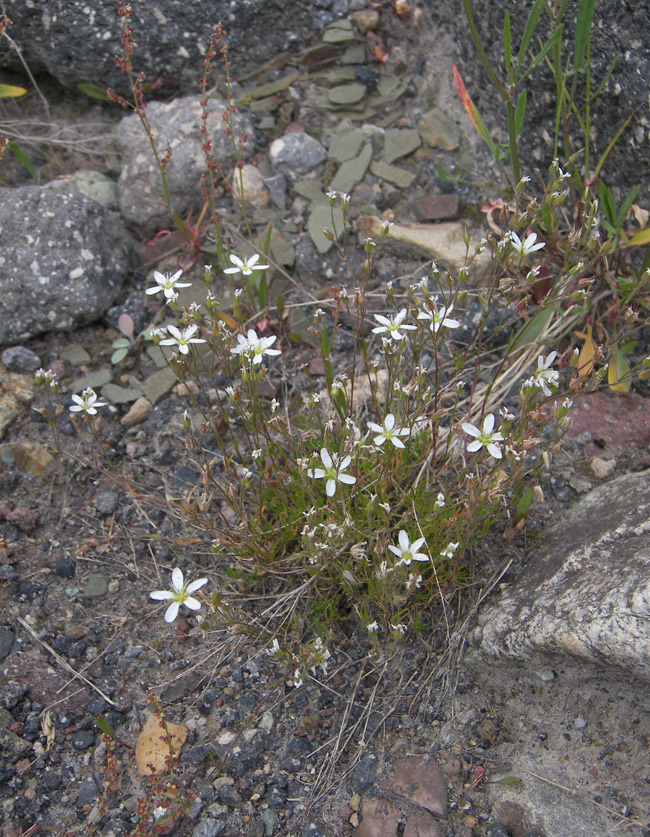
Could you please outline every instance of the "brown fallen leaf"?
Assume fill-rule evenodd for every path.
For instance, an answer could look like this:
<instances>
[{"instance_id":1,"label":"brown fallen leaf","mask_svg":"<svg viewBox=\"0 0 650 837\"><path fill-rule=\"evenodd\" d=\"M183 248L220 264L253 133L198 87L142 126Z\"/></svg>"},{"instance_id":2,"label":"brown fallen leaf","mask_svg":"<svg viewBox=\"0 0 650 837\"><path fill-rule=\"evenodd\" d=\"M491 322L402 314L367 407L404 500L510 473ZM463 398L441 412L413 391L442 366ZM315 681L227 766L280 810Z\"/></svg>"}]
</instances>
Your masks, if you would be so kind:
<instances>
[{"instance_id":1,"label":"brown fallen leaf","mask_svg":"<svg viewBox=\"0 0 650 837\"><path fill-rule=\"evenodd\" d=\"M188 737L188 727L167 721L166 725L169 735L169 740L156 715L150 715L138 739L135 750L137 773L142 776L153 774L149 766L151 764L157 774L163 774L168 771L166 760L170 753L170 744L173 756L178 756L182 747Z\"/></svg>"}]
</instances>

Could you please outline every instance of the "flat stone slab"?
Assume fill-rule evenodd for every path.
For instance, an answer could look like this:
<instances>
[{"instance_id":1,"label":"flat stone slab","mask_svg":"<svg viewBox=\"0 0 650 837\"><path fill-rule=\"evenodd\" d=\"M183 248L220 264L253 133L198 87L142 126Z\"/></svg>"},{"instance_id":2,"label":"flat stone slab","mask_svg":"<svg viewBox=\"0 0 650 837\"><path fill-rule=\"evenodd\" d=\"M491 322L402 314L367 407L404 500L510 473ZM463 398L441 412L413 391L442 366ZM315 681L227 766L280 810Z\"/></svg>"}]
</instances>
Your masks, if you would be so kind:
<instances>
[{"instance_id":1,"label":"flat stone slab","mask_svg":"<svg viewBox=\"0 0 650 837\"><path fill-rule=\"evenodd\" d=\"M394 775L392 779L380 782L379 786L384 790L402 796L438 817L443 818L447 817L447 784L443 773L438 763L423 756L396 759L394 765Z\"/></svg>"},{"instance_id":2,"label":"flat stone slab","mask_svg":"<svg viewBox=\"0 0 650 837\"><path fill-rule=\"evenodd\" d=\"M650 680L650 470L639 473L624 475L589 492L566 513L561 521L546 533L544 547L535 555L519 578L498 598L481 611L478 626L470 636L476 653L493 660L504 659L523 661L553 660L570 657L586 663L617 668L643 679Z\"/></svg>"}]
</instances>

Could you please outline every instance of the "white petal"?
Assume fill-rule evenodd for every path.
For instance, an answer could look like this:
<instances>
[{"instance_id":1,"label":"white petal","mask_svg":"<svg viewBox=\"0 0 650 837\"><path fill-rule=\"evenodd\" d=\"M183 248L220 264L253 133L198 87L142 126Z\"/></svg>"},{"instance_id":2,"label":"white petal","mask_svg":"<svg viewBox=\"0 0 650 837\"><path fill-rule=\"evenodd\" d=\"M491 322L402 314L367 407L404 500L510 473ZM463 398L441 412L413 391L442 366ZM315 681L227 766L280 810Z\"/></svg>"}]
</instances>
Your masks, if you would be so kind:
<instances>
[{"instance_id":1,"label":"white petal","mask_svg":"<svg viewBox=\"0 0 650 837\"><path fill-rule=\"evenodd\" d=\"M150 593L150 598L156 600L168 600L173 598L174 594L168 590L163 591L155 591Z\"/></svg>"},{"instance_id":2,"label":"white petal","mask_svg":"<svg viewBox=\"0 0 650 837\"><path fill-rule=\"evenodd\" d=\"M233 265L240 269L244 268L245 266L244 262L237 256L233 254L230 255L230 260Z\"/></svg>"},{"instance_id":3,"label":"white petal","mask_svg":"<svg viewBox=\"0 0 650 837\"><path fill-rule=\"evenodd\" d=\"M476 438L480 437L481 433L479 429L473 425L469 423L462 423L461 426L465 433Z\"/></svg>"},{"instance_id":4,"label":"white petal","mask_svg":"<svg viewBox=\"0 0 650 837\"><path fill-rule=\"evenodd\" d=\"M382 315L375 314L374 316L377 321L383 325L387 327L391 327L391 321L386 317Z\"/></svg>"},{"instance_id":5,"label":"white petal","mask_svg":"<svg viewBox=\"0 0 650 837\"><path fill-rule=\"evenodd\" d=\"M169 325L166 330L178 340L182 340L182 335L180 331L177 327L173 325Z\"/></svg>"},{"instance_id":6,"label":"white petal","mask_svg":"<svg viewBox=\"0 0 650 837\"><path fill-rule=\"evenodd\" d=\"M466 449L470 452L475 452L481 449L483 445L483 443L478 439L469 444Z\"/></svg>"},{"instance_id":7,"label":"white petal","mask_svg":"<svg viewBox=\"0 0 650 837\"><path fill-rule=\"evenodd\" d=\"M503 455L501 450L499 446L491 443L487 445L488 452L496 459L501 459Z\"/></svg>"},{"instance_id":8,"label":"white petal","mask_svg":"<svg viewBox=\"0 0 650 837\"><path fill-rule=\"evenodd\" d=\"M190 583L186 588L186 593L190 594L196 591L206 584L208 580L207 578L201 578Z\"/></svg>"},{"instance_id":9,"label":"white petal","mask_svg":"<svg viewBox=\"0 0 650 837\"><path fill-rule=\"evenodd\" d=\"M172 572L172 585L175 590L180 591L183 589L184 584L184 580L183 573L181 569L177 567Z\"/></svg>"},{"instance_id":10,"label":"white petal","mask_svg":"<svg viewBox=\"0 0 650 837\"><path fill-rule=\"evenodd\" d=\"M495 423L495 418L493 414L489 414L484 418L483 429L483 434L487 436L491 434L493 430Z\"/></svg>"},{"instance_id":11,"label":"white petal","mask_svg":"<svg viewBox=\"0 0 650 837\"><path fill-rule=\"evenodd\" d=\"M398 541L402 552L407 552L410 548L410 541L408 535L405 530L401 530L398 537Z\"/></svg>"},{"instance_id":12,"label":"white petal","mask_svg":"<svg viewBox=\"0 0 650 837\"><path fill-rule=\"evenodd\" d=\"M183 602L186 607L192 610L196 611L201 609L201 603L193 597L189 597Z\"/></svg>"},{"instance_id":13,"label":"white petal","mask_svg":"<svg viewBox=\"0 0 650 837\"><path fill-rule=\"evenodd\" d=\"M392 553L399 557L401 557L402 553L402 550L397 547L393 545L389 545L388 548Z\"/></svg>"},{"instance_id":14,"label":"white petal","mask_svg":"<svg viewBox=\"0 0 650 837\"><path fill-rule=\"evenodd\" d=\"M173 622L176 618L178 614L179 608L179 604L177 601L173 601L168 607L164 617L165 621L169 623Z\"/></svg>"},{"instance_id":15,"label":"white petal","mask_svg":"<svg viewBox=\"0 0 650 837\"><path fill-rule=\"evenodd\" d=\"M352 456L348 455L344 457L344 459L340 462L339 469L343 470L347 469L351 462L351 457Z\"/></svg>"},{"instance_id":16,"label":"white petal","mask_svg":"<svg viewBox=\"0 0 650 837\"><path fill-rule=\"evenodd\" d=\"M145 289L145 294L150 295L157 294L163 289L159 286L155 287L151 288Z\"/></svg>"},{"instance_id":17,"label":"white petal","mask_svg":"<svg viewBox=\"0 0 650 837\"><path fill-rule=\"evenodd\" d=\"M411 545L411 550L414 554L415 553L422 547L425 542L425 538L419 538L412 544Z\"/></svg>"},{"instance_id":18,"label":"white petal","mask_svg":"<svg viewBox=\"0 0 650 837\"><path fill-rule=\"evenodd\" d=\"M333 461L331 456L325 447L320 452L321 460L326 469L333 468Z\"/></svg>"},{"instance_id":19,"label":"white petal","mask_svg":"<svg viewBox=\"0 0 650 837\"><path fill-rule=\"evenodd\" d=\"M384 427L387 431L391 431L395 425L395 416L390 412L386 417L384 423Z\"/></svg>"},{"instance_id":20,"label":"white petal","mask_svg":"<svg viewBox=\"0 0 650 837\"><path fill-rule=\"evenodd\" d=\"M332 479L329 479L326 484L326 494L330 497L334 496L336 489L336 481Z\"/></svg>"},{"instance_id":21,"label":"white petal","mask_svg":"<svg viewBox=\"0 0 650 837\"><path fill-rule=\"evenodd\" d=\"M349 485L356 483L356 477L348 474L340 474L338 478L340 482Z\"/></svg>"},{"instance_id":22,"label":"white petal","mask_svg":"<svg viewBox=\"0 0 650 837\"><path fill-rule=\"evenodd\" d=\"M404 449L405 447L404 443L398 438L393 436L390 440L395 447L400 449Z\"/></svg>"}]
</instances>

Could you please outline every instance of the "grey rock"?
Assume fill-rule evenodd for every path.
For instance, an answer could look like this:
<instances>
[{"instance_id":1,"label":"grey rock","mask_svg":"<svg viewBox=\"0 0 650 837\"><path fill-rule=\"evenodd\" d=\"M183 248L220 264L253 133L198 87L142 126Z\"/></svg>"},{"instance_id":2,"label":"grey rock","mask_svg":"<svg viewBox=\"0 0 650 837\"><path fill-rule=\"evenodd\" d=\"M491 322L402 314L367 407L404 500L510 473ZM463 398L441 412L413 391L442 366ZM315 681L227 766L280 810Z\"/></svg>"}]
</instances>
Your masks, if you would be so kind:
<instances>
[{"instance_id":1,"label":"grey rock","mask_svg":"<svg viewBox=\"0 0 650 837\"><path fill-rule=\"evenodd\" d=\"M94 200L110 210L117 210L119 205L118 198L118 188L116 182L100 172L92 170L83 170L75 173L72 180L74 188L80 193Z\"/></svg>"},{"instance_id":2,"label":"grey rock","mask_svg":"<svg viewBox=\"0 0 650 837\"><path fill-rule=\"evenodd\" d=\"M12 346L3 351L1 357L3 365L11 371L19 373L33 373L41 367L41 360L34 352L22 346Z\"/></svg>"},{"instance_id":3,"label":"grey rock","mask_svg":"<svg viewBox=\"0 0 650 837\"><path fill-rule=\"evenodd\" d=\"M476 652L490 659L531 660L535 661L571 657L587 663L618 668L645 680L650 680L650 500L650 471L622 476L591 491L572 507L560 522L546 533L545 545L505 593L481 612L478 626L471 635Z\"/></svg>"},{"instance_id":4,"label":"grey rock","mask_svg":"<svg viewBox=\"0 0 650 837\"><path fill-rule=\"evenodd\" d=\"M192 837L218 837L225 829L225 823L219 821L215 819L203 819L192 832Z\"/></svg>"},{"instance_id":5,"label":"grey rock","mask_svg":"<svg viewBox=\"0 0 650 837\"><path fill-rule=\"evenodd\" d=\"M281 174L276 174L276 175L264 178L264 183L268 190L272 201L274 205L281 209L284 209L286 205L286 192L287 182L285 176Z\"/></svg>"},{"instance_id":6,"label":"grey rock","mask_svg":"<svg viewBox=\"0 0 650 837\"><path fill-rule=\"evenodd\" d=\"M116 491L108 489L99 489L94 498L94 504L95 508L100 514L105 515L113 514L117 506L118 498L118 494Z\"/></svg>"},{"instance_id":7,"label":"grey rock","mask_svg":"<svg viewBox=\"0 0 650 837\"><path fill-rule=\"evenodd\" d=\"M13 681L8 681L3 687L0 696L3 706L8 710L13 709L28 691L29 686Z\"/></svg>"},{"instance_id":8,"label":"grey rock","mask_svg":"<svg viewBox=\"0 0 650 837\"><path fill-rule=\"evenodd\" d=\"M110 577L107 575L99 573L94 573L89 576L82 595L89 597L99 597L105 595L108 591Z\"/></svg>"},{"instance_id":9,"label":"grey rock","mask_svg":"<svg viewBox=\"0 0 650 837\"><path fill-rule=\"evenodd\" d=\"M173 210L183 217L192 210L202 206L200 177L205 171L205 159L201 148L203 141L201 133L201 96L179 98L169 103L152 102L147 109L147 114L160 156L164 156L168 143L173 155L166 171L167 186ZM117 129L117 143L124 163L118 183L120 212L127 223L137 226L139 234L147 235L172 223L163 200L160 172L152 153L149 140L136 115L124 117ZM224 130L225 124L222 116L227 104L216 99L209 99L208 136L212 144L211 155L221 163L225 177L229 177L228 167L234 167L236 160L232 139ZM233 117L233 133L236 143L245 134L248 138L243 156L247 158L254 151L253 126L249 119L238 112Z\"/></svg>"},{"instance_id":10,"label":"grey rock","mask_svg":"<svg viewBox=\"0 0 650 837\"><path fill-rule=\"evenodd\" d=\"M97 784L92 776L88 776L81 785L76 801L77 807L81 808L91 803L96 799L98 792Z\"/></svg>"},{"instance_id":11,"label":"grey rock","mask_svg":"<svg viewBox=\"0 0 650 837\"><path fill-rule=\"evenodd\" d=\"M4 660L10 653L16 635L11 631L5 628L0 628L0 661Z\"/></svg>"},{"instance_id":12,"label":"grey rock","mask_svg":"<svg viewBox=\"0 0 650 837\"><path fill-rule=\"evenodd\" d=\"M384 149L384 158L387 163L391 163L400 158L408 155L419 148L421 143L419 133L413 129L391 129L386 131Z\"/></svg>"},{"instance_id":13,"label":"grey rock","mask_svg":"<svg viewBox=\"0 0 650 837\"><path fill-rule=\"evenodd\" d=\"M302 0L244 0L234 3L229 0L192 0L181 7L175 0L132 3L134 15L131 20L137 45L133 59L136 73L145 72L150 83L162 77L162 94L196 92L211 34L217 21L224 21L234 76L240 75L245 67L260 64L290 47L304 47L311 30L312 6ZM113 59L121 53L122 20L116 16L117 4L112 0L93 0L92 4L73 0L51 0L44 4L35 0L8 0L6 12L13 22L11 32L32 72L45 70L78 96L78 82L94 82L103 88L110 87L123 94L128 94L127 79ZM16 55L5 42L0 55L0 63L21 68ZM218 57L215 61L215 70L221 70Z\"/></svg>"},{"instance_id":14,"label":"grey rock","mask_svg":"<svg viewBox=\"0 0 650 837\"><path fill-rule=\"evenodd\" d=\"M343 163L339 168L330 185L333 190L350 194L354 187L363 180L372 159L372 144L367 144L363 148L358 156Z\"/></svg>"},{"instance_id":15,"label":"grey rock","mask_svg":"<svg viewBox=\"0 0 650 837\"><path fill-rule=\"evenodd\" d=\"M327 156L326 150L320 142L304 132L286 134L273 141L269 149L269 158L275 169L294 178L298 175L303 174L313 169L325 160Z\"/></svg>"},{"instance_id":16,"label":"grey rock","mask_svg":"<svg viewBox=\"0 0 650 837\"><path fill-rule=\"evenodd\" d=\"M72 746L77 750L85 750L93 746L95 739L94 734L87 730L79 730L72 735Z\"/></svg>"},{"instance_id":17,"label":"grey rock","mask_svg":"<svg viewBox=\"0 0 650 837\"><path fill-rule=\"evenodd\" d=\"M15 343L54 329L67 329L89 323L98 318L115 300L129 265L130 246L128 233L118 217L87 197L47 186L25 186L14 189L0 188L0 318L3 323L1 343Z\"/></svg>"}]
</instances>

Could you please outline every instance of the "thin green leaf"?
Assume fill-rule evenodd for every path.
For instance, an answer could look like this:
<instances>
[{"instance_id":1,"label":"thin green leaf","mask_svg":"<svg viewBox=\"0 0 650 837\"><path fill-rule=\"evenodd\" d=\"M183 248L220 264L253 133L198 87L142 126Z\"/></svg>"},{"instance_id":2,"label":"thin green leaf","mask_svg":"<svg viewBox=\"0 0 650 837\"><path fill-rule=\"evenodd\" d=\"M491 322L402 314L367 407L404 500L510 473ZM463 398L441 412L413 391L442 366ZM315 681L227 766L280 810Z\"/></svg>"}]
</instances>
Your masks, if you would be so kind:
<instances>
[{"instance_id":1,"label":"thin green leaf","mask_svg":"<svg viewBox=\"0 0 650 837\"><path fill-rule=\"evenodd\" d=\"M0 84L0 98L17 98L27 94L27 90L22 87L4 84Z\"/></svg>"},{"instance_id":2,"label":"thin green leaf","mask_svg":"<svg viewBox=\"0 0 650 837\"><path fill-rule=\"evenodd\" d=\"M536 0L529 15L524 31L520 45L517 61L518 68L522 66L523 61L531 42L539 20L539 18L544 7L545 0Z\"/></svg>"},{"instance_id":3,"label":"thin green leaf","mask_svg":"<svg viewBox=\"0 0 650 837\"><path fill-rule=\"evenodd\" d=\"M78 85L79 90L91 98L101 101L109 101L109 98L107 94L106 89L93 84L82 83Z\"/></svg>"},{"instance_id":4,"label":"thin green leaf","mask_svg":"<svg viewBox=\"0 0 650 837\"><path fill-rule=\"evenodd\" d=\"M497 784L504 786L517 786L521 784L522 780L517 777L506 777L498 781Z\"/></svg>"},{"instance_id":5,"label":"thin green leaf","mask_svg":"<svg viewBox=\"0 0 650 837\"><path fill-rule=\"evenodd\" d=\"M506 72L509 73L512 60L511 41L511 30L510 15L506 11L504 25L504 49Z\"/></svg>"},{"instance_id":6,"label":"thin green leaf","mask_svg":"<svg viewBox=\"0 0 650 837\"><path fill-rule=\"evenodd\" d=\"M103 733L109 736L114 739L116 738L116 735L109 723L101 712L96 719L96 725L100 730Z\"/></svg>"},{"instance_id":7,"label":"thin green leaf","mask_svg":"<svg viewBox=\"0 0 650 837\"><path fill-rule=\"evenodd\" d=\"M613 60L600 83L596 89L592 93L592 99L597 98L601 93L607 84L611 76L621 57L619 54Z\"/></svg>"},{"instance_id":8,"label":"thin green leaf","mask_svg":"<svg viewBox=\"0 0 650 837\"><path fill-rule=\"evenodd\" d=\"M531 486L520 498L516 508L514 523L516 524L525 517L532 503L534 495L534 487Z\"/></svg>"},{"instance_id":9,"label":"thin green leaf","mask_svg":"<svg viewBox=\"0 0 650 837\"><path fill-rule=\"evenodd\" d=\"M515 113L515 137L519 137L522 129L526 114L527 100L527 91L525 88L521 93L517 102Z\"/></svg>"},{"instance_id":10,"label":"thin green leaf","mask_svg":"<svg viewBox=\"0 0 650 837\"><path fill-rule=\"evenodd\" d=\"M541 310L523 327L515 338L511 350L513 351L523 346L536 341L544 334L556 310L557 309L549 307Z\"/></svg>"},{"instance_id":11,"label":"thin green leaf","mask_svg":"<svg viewBox=\"0 0 650 837\"><path fill-rule=\"evenodd\" d=\"M438 157L437 167L438 175L440 179L446 182L455 183L459 183L462 175L461 169L454 163L456 167L458 173L454 174L446 170L442 164L442 157Z\"/></svg>"},{"instance_id":12,"label":"thin green leaf","mask_svg":"<svg viewBox=\"0 0 650 837\"><path fill-rule=\"evenodd\" d=\"M617 227L620 228L625 220L632 205L636 199L641 189L641 185L637 185L632 191L618 212L617 221Z\"/></svg>"},{"instance_id":13,"label":"thin green leaf","mask_svg":"<svg viewBox=\"0 0 650 837\"><path fill-rule=\"evenodd\" d=\"M624 247L642 246L650 243L650 227L647 227L634 235L634 236L624 243Z\"/></svg>"},{"instance_id":14,"label":"thin green leaf","mask_svg":"<svg viewBox=\"0 0 650 837\"><path fill-rule=\"evenodd\" d=\"M574 72L579 72L582 66L591 34L594 6L594 0L581 0L576 23L575 44L573 63L573 68Z\"/></svg>"},{"instance_id":15,"label":"thin green leaf","mask_svg":"<svg viewBox=\"0 0 650 837\"><path fill-rule=\"evenodd\" d=\"M550 50L554 48L556 44L563 34L563 27L559 27L553 34L549 40L538 54L532 59L531 63L524 74L519 81L523 80L526 76L530 74L547 55Z\"/></svg>"},{"instance_id":16,"label":"thin green leaf","mask_svg":"<svg viewBox=\"0 0 650 837\"><path fill-rule=\"evenodd\" d=\"M324 358L327 359L329 355L331 343L329 340L327 330L324 326L321 331L321 344Z\"/></svg>"},{"instance_id":17,"label":"thin green leaf","mask_svg":"<svg viewBox=\"0 0 650 837\"><path fill-rule=\"evenodd\" d=\"M38 181L38 175L36 169L27 154L15 143L10 143L9 148L20 164L27 170L34 181Z\"/></svg>"},{"instance_id":18,"label":"thin green leaf","mask_svg":"<svg viewBox=\"0 0 650 837\"><path fill-rule=\"evenodd\" d=\"M187 225L177 213L173 212L172 214L172 218L174 225L179 232L185 236L191 239L191 233Z\"/></svg>"},{"instance_id":19,"label":"thin green leaf","mask_svg":"<svg viewBox=\"0 0 650 837\"><path fill-rule=\"evenodd\" d=\"M282 294L278 294L276 302L276 311L278 320L282 320L284 315L285 309L285 305L284 300Z\"/></svg>"},{"instance_id":20,"label":"thin green leaf","mask_svg":"<svg viewBox=\"0 0 650 837\"><path fill-rule=\"evenodd\" d=\"M332 364L329 360L325 360L324 367L325 373L328 389L331 389L333 382L333 368Z\"/></svg>"},{"instance_id":21,"label":"thin green leaf","mask_svg":"<svg viewBox=\"0 0 650 837\"><path fill-rule=\"evenodd\" d=\"M614 226L616 219L616 205L613 193L604 183L600 183L598 192L600 203L606 215L609 222Z\"/></svg>"}]
</instances>

